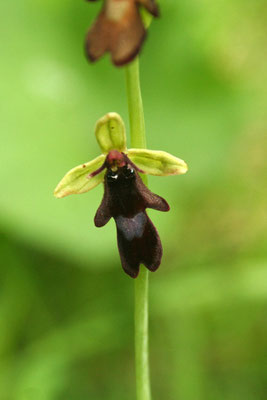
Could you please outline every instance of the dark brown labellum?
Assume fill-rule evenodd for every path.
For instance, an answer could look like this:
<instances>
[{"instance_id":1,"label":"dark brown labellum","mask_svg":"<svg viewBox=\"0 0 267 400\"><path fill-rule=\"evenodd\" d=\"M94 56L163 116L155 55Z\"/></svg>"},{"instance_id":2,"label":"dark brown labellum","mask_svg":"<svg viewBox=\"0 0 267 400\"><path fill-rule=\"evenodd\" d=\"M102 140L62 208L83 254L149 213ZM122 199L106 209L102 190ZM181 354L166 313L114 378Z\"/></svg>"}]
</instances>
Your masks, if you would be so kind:
<instances>
[{"instance_id":1,"label":"dark brown labellum","mask_svg":"<svg viewBox=\"0 0 267 400\"><path fill-rule=\"evenodd\" d=\"M123 269L131 277L136 278L139 272L140 263L143 263L150 271L154 271L159 267L162 256L162 245L157 231L146 212L146 208L150 208L161 211L169 211L169 206L163 198L151 192L144 184L133 166L127 162L124 166L120 166L115 169L106 164L107 170L105 175L104 188L104 195L100 206L98 209L94 219L96 227L102 227L113 217L116 224L118 246ZM126 156L124 154L125 160L128 160Z\"/></svg>"}]
</instances>

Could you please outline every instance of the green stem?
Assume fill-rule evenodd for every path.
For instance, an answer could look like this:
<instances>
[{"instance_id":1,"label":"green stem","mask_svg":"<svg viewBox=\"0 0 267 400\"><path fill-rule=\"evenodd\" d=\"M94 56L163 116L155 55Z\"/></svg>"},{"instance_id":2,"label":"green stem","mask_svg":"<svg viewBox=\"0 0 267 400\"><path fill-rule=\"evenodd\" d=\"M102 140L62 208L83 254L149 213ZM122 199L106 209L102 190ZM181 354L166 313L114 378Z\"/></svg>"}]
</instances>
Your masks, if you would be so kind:
<instances>
[{"instance_id":1,"label":"green stem","mask_svg":"<svg viewBox=\"0 0 267 400\"><path fill-rule=\"evenodd\" d=\"M139 73L139 61L137 56L134 61L126 67L126 82L128 102L129 117L130 123L131 145L134 148L146 148L146 142L145 127L143 105L141 93Z\"/></svg>"},{"instance_id":2,"label":"green stem","mask_svg":"<svg viewBox=\"0 0 267 400\"><path fill-rule=\"evenodd\" d=\"M143 266L141 266L139 275L135 282L135 355L136 377L136 386L137 400L151 400L150 386L149 365L148 336L148 270ZM146 148L145 124L144 119L144 114L141 94L139 74L139 62L138 57L130 64L126 68L126 80L128 103L130 125L131 141L131 146L135 148ZM146 184L147 182L146 176L142 177Z\"/></svg>"},{"instance_id":3,"label":"green stem","mask_svg":"<svg viewBox=\"0 0 267 400\"><path fill-rule=\"evenodd\" d=\"M148 336L148 274L149 272L142 264L138 278L135 281L135 354L136 376L136 388L137 400L151 400L150 386L149 365Z\"/></svg>"}]
</instances>

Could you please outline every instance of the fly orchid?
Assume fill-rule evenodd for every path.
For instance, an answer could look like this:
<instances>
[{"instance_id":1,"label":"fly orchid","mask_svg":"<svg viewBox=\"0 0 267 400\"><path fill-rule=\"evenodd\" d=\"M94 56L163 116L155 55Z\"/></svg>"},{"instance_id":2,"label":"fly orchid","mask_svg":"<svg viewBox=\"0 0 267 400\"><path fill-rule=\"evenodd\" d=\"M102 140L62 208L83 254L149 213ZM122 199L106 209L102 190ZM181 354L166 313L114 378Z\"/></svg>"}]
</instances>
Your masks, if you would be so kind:
<instances>
[{"instance_id":1,"label":"fly orchid","mask_svg":"<svg viewBox=\"0 0 267 400\"><path fill-rule=\"evenodd\" d=\"M162 176L184 174L187 170L187 166L184 161L165 152L142 149L127 149L124 123L119 115L115 113L108 113L97 122L95 130L96 138L103 153L93 160L78 166L69 171L59 183L54 192L56 198L61 198L71 194L80 194L88 191L104 181L104 196L94 218L95 226L102 227L113 217L117 228L117 238L122 267L127 274L134 278L138 276L140 264L143 263L150 271L154 271L159 267L162 256L162 245L157 231L146 212L146 207L161 211L169 211L169 205L163 198L151 192L144 184L139 175L141 173Z\"/></svg>"},{"instance_id":2,"label":"fly orchid","mask_svg":"<svg viewBox=\"0 0 267 400\"><path fill-rule=\"evenodd\" d=\"M96 61L106 52L110 52L113 63L117 66L124 65L133 60L140 50L146 35L146 30L138 7L143 6L149 13L155 17L159 15L158 7L155 0L104 0L103 8L88 33L86 39L86 52L90 61ZM96 0L87 0L91 2Z\"/></svg>"}]
</instances>

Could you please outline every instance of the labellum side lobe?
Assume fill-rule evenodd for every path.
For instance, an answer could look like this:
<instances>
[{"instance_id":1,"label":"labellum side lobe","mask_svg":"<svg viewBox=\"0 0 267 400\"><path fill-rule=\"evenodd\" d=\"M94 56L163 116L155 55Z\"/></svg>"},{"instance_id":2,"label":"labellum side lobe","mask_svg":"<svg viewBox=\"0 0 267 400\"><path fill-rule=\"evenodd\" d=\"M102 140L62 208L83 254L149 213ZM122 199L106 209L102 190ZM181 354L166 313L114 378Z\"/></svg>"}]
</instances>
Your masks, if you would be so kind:
<instances>
[{"instance_id":1,"label":"labellum side lobe","mask_svg":"<svg viewBox=\"0 0 267 400\"><path fill-rule=\"evenodd\" d=\"M104 183L104 195L101 204L98 209L94 219L96 227L102 227L113 217L116 224L118 246L123 269L131 277L136 278L139 272L140 263L143 263L150 271L154 271L159 267L162 256L162 245L157 230L148 216L146 212L146 208L150 208L161 211L169 211L169 206L163 198L153 193L145 186L137 172L138 168L130 161L126 155L117 151L110 151L102 168L107 168Z\"/></svg>"}]
</instances>

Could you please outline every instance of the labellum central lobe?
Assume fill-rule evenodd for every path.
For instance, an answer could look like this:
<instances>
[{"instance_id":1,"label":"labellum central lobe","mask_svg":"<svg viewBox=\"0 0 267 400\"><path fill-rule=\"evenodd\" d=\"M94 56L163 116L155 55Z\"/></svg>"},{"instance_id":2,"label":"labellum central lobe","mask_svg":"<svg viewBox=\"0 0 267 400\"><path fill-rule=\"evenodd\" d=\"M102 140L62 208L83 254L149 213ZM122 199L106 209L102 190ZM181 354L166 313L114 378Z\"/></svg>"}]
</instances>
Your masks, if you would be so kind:
<instances>
[{"instance_id":1,"label":"labellum central lobe","mask_svg":"<svg viewBox=\"0 0 267 400\"><path fill-rule=\"evenodd\" d=\"M146 208L150 208L161 211L168 211L169 207L166 201L158 195L152 193L144 184L132 164L127 162L127 157L123 154L125 161L114 170L114 167L107 165L104 183L104 196L95 216L95 225L98 227L104 226L112 216L115 221L117 229L117 238L119 251L123 269L129 275L134 278L138 276L140 264L143 263L150 271L154 271L159 267L162 256L162 245L157 230L148 216L146 212Z\"/></svg>"}]
</instances>

